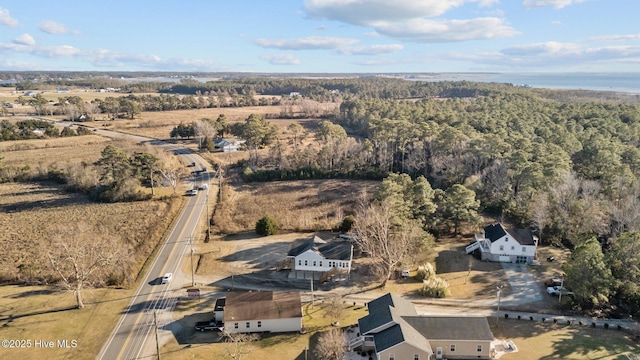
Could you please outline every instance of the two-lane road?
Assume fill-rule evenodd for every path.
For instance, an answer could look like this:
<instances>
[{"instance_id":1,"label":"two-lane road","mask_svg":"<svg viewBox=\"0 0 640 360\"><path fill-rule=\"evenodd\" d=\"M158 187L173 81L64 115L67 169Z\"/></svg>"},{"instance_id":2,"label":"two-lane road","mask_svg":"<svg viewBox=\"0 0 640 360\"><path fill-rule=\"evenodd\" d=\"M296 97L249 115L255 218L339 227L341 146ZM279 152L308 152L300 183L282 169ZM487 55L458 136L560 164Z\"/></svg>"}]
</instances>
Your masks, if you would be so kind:
<instances>
[{"instance_id":1,"label":"two-lane road","mask_svg":"<svg viewBox=\"0 0 640 360\"><path fill-rule=\"evenodd\" d=\"M129 305L122 314L116 327L98 355L97 359L111 360L116 359L136 359L146 356L143 352L150 337L154 335L154 315L163 311L171 311L177 299L172 295L171 289L180 285L172 282L162 285L160 279L164 273L171 273L175 274L180 271L180 265L185 256L191 248L190 241L206 206L208 188L189 198L188 202L177 220L173 229L158 252L156 257L138 288ZM102 130L97 130L98 134L114 137L127 137L135 141L150 142L155 145L160 146L184 158L187 164L196 163L195 167L190 167L191 171L203 169L208 166L201 157L194 154L189 150L179 146L151 139ZM210 178L208 171L203 171L197 178L199 184L209 184ZM196 182L193 177L190 181Z\"/></svg>"}]
</instances>

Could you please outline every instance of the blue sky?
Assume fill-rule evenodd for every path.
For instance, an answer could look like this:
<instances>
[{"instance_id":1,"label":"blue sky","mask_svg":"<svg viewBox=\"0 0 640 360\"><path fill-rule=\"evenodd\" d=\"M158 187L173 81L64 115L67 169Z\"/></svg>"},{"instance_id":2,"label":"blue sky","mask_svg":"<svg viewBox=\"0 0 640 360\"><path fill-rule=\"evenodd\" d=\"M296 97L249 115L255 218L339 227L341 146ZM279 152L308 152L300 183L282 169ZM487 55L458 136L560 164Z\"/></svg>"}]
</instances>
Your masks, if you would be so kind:
<instances>
[{"instance_id":1,"label":"blue sky","mask_svg":"<svg viewBox=\"0 0 640 360\"><path fill-rule=\"evenodd\" d=\"M226 0L125 0L94 1L78 0L34 1L0 1L0 70L137 71L330 72L363 72L370 73L415 72L609 72L640 71L640 24L636 20L640 10L640 1L634 0Z\"/></svg>"}]
</instances>

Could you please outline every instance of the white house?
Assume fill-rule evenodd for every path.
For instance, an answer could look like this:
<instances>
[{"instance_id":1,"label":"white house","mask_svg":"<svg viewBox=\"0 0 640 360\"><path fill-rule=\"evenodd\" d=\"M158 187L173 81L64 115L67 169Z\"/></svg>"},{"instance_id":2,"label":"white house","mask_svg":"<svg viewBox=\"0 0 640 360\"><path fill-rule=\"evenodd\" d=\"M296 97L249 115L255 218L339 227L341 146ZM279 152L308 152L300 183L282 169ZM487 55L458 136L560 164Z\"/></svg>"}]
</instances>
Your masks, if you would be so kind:
<instances>
[{"instance_id":1,"label":"white house","mask_svg":"<svg viewBox=\"0 0 640 360\"><path fill-rule=\"evenodd\" d=\"M239 150L240 149L240 145L244 143L245 142L244 140L234 139L219 139L214 141L214 144L215 148L221 148L223 152L234 152Z\"/></svg>"},{"instance_id":2,"label":"white house","mask_svg":"<svg viewBox=\"0 0 640 360\"><path fill-rule=\"evenodd\" d=\"M482 233L475 235L475 242L465 248L467 254L480 249L482 261L487 261L521 263L534 264L536 261L536 253L538 242L538 238L534 236L530 230L526 229L506 229L501 223L486 226Z\"/></svg>"},{"instance_id":3,"label":"white house","mask_svg":"<svg viewBox=\"0 0 640 360\"><path fill-rule=\"evenodd\" d=\"M285 292L259 291L257 292L231 292L227 293L222 314L222 319L224 323L224 330L229 333L279 332L299 332L302 328L302 315L301 298L299 292Z\"/></svg>"},{"instance_id":4,"label":"white house","mask_svg":"<svg viewBox=\"0 0 640 360\"><path fill-rule=\"evenodd\" d=\"M306 240L301 244L292 248L287 255L292 262L291 266L292 270L288 277L302 279L310 279L321 280L324 275L339 274L337 273L349 274L351 269L353 254L353 246L350 242L340 241L327 242L317 236Z\"/></svg>"}]
</instances>

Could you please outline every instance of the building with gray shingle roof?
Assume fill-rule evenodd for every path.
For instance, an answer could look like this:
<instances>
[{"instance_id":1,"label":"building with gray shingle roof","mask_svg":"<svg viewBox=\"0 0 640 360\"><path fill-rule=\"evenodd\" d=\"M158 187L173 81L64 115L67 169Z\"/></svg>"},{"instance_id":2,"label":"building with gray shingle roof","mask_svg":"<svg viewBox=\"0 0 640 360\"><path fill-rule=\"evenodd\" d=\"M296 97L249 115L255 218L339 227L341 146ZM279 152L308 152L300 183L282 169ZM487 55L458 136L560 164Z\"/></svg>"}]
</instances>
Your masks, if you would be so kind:
<instances>
[{"instance_id":1,"label":"building with gray shingle roof","mask_svg":"<svg viewBox=\"0 0 640 360\"><path fill-rule=\"evenodd\" d=\"M345 241L334 241L328 242L316 236L314 236L296 245L289 250L287 257L291 259L292 265L291 278L321 280L325 274L348 274L350 273L353 256L353 245Z\"/></svg>"},{"instance_id":2,"label":"building with gray shingle roof","mask_svg":"<svg viewBox=\"0 0 640 360\"><path fill-rule=\"evenodd\" d=\"M490 359L493 351L492 344L494 338L486 318L480 317L456 316L418 316L413 304L397 295L389 293L369 302L368 306L369 314L358 321L359 336L349 342L349 351L358 348L363 351L373 350L376 354L378 359L442 359L471 358Z\"/></svg>"},{"instance_id":3,"label":"building with gray shingle roof","mask_svg":"<svg viewBox=\"0 0 640 360\"><path fill-rule=\"evenodd\" d=\"M475 236L475 242L466 247L467 254L477 250L480 251L482 260L489 261L534 264L537 260L537 249L538 239L532 233L530 229L506 229L502 224L496 223L485 227L482 233Z\"/></svg>"}]
</instances>

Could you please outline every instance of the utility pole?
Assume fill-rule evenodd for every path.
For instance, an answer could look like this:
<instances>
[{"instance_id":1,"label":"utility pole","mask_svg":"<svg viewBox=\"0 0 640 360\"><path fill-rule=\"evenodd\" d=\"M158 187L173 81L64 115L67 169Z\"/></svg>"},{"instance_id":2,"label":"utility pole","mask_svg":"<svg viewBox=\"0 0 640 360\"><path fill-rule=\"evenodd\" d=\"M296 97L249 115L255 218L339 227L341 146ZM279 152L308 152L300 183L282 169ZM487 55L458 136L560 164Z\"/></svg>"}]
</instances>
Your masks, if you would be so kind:
<instances>
[{"instance_id":1,"label":"utility pole","mask_svg":"<svg viewBox=\"0 0 640 360\"><path fill-rule=\"evenodd\" d=\"M158 334L157 317L157 313L158 312L154 311L154 324L155 332L156 346L157 356L157 360L160 360L160 354L159 345Z\"/></svg>"},{"instance_id":2,"label":"utility pole","mask_svg":"<svg viewBox=\"0 0 640 360\"><path fill-rule=\"evenodd\" d=\"M503 285L501 284L497 286L497 294L498 300L496 318L496 323L498 323L501 298L501 292Z\"/></svg>"},{"instance_id":3,"label":"utility pole","mask_svg":"<svg viewBox=\"0 0 640 360\"><path fill-rule=\"evenodd\" d=\"M192 286L195 286L194 273L194 251L191 239L193 237L189 236L189 243L191 250L191 268Z\"/></svg>"},{"instance_id":4,"label":"utility pole","mask_svg":"<svg viewBox=\"0 0 640 360\"><path fill-rule=\"evenodd\" d=\"M311 288L311 306L313 309L314 305L314 295L313 290L314 292L313 285L313 273L312 276L310 280Z\"/></svg>"}]
</instances>

